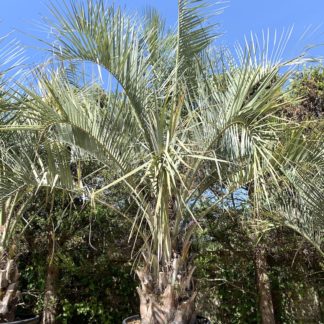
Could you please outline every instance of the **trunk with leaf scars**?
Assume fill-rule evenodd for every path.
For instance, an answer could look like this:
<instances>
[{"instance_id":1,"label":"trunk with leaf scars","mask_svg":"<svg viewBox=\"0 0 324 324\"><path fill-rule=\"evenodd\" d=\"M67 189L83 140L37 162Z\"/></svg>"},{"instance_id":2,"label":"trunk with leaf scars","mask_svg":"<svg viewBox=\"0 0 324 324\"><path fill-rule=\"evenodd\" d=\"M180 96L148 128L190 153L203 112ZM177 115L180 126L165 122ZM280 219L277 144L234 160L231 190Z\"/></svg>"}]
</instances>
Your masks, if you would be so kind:
<instances>
[{"instance_id":1,"label":"trunk with leaf scars","mask_svg":"<svg viewBox=\"0 0 324 324\"><path fill-rule=\"evenodd\" d=\"M261 315L262 324L275 324L274 310L273 305L271 292L270 281L269 277L267 273L268 267L266 256L266 250L263 245L259 245L255 247L254 255L254 259L256 274L256 282L258 291L259 303L259 308Z\"/></svg>"},{"instance_id":2,"label":"trunk with leaf scars","mask_svg":"<svg viewBox=\"0 0 324 324\"><path fill-rule=\"evenodd\" d=\"M172 266L164 271L159 272L157 280L153 280L151 272L141 269L137 271L141 286L137 288L140 299L140 312L142 324L164 324L168 323L177 324L190 324L195 323L196 319L195 308L195 300L196 294L193 289L192 276L195 268L186 271L185 267L181 266L181 257L175 257L172 262Z\"/></svg>"},{"instance_id":3,"label":"trunk with leaf scars","mask_svg":"<svg viewBox=\"0 0 324 324\"><path fill-rule=\"evenodd\" d=\"M55 244L54 239L50 233L49 235L48 258L48 262L45 287L44 303L44 307L42 319L42 324L50 324L55 323L57 302L56 289L58 274L58 268L53 258L54 244Z\"/></svg>"},{"instance_id":4,"label":"trunk with leaf scars","mask_svg":"<svg viewBox=\"0 0 324 324\"><path fill-rule=\"evenodd\" d=\"M18 287L19 275L18 268L16 262L12 259L8 257L7 253L3 251L1 256L0 267L0 323L12 321L15 319L15 313L16 307L19 297Z\"/></svg>"}]
</instances>

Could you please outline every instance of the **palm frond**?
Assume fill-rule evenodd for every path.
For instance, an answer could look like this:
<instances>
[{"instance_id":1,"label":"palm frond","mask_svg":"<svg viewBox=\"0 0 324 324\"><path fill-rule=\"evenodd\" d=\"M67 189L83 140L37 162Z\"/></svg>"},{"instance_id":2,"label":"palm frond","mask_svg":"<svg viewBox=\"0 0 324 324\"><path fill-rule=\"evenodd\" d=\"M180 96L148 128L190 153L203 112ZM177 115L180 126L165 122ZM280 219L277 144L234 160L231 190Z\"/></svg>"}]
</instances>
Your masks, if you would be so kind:
<instances>
[{"instance_id":1,"label":"palm frond","mask_svg":"<svg viewBox=\"0 0 324 324\"><path fill-rule=\"evenodd\" d=\"M208 47L220 34L216 31L218 24L210 21L211 17L215 18L215 14L219 14L222 10L216 10L214 4L199 0L179 0L178 3L178 55L177 59L179 64L183 68L179 70L190 69L191 67L190 63Z\"/></svg>"},{"instance_id":2,"label":"palm frond","mask_svg":"<svg viewBox=\"0 0 324 324\"><path fill-rule=\"evenodd\" d=\"M3 143L1 150L0 163L1 167L0 182L0 188L1 200L7 199L19 191L25 190L26 194L31 192L35 193L38 190L43 187L53 191L54 187L77 192L77 186L73 175L70 168L70 155L66 148L60 144L53 142L46 142L38 146L37 137L32 133L29 137L24 134L20 134L20 136L16 136L15 140L19 140L19 143Z\"/></svg>"},{"instance_id":3,"label":"palm frond","mask_svg":"<svg viewBox=\"0 0 324 324\"><path fill-rule=\"evenodd\" d=\"M137 119L140 126L148 133L145 108L142 104L146 97L147 85L152 78L152 73L150 56L146 52L146 45L143 41L143 32L133 20L123 15L120 9L116 9L114 6L106 7L104 1L95 1L89 0L86 5L85 3L76 4L72 2L69 4L64 2L63 9L53 5L50 9L57 21L52 23L52 27L54 28L57 35L57 43L52 50L60 59L75 61L89 61L102 66L110 73L112 74L123 89L128 98L132 108L132 112ZM153 147L149 135L146 135L146 139L149 145Z\"/></svg>"}]
</instances>

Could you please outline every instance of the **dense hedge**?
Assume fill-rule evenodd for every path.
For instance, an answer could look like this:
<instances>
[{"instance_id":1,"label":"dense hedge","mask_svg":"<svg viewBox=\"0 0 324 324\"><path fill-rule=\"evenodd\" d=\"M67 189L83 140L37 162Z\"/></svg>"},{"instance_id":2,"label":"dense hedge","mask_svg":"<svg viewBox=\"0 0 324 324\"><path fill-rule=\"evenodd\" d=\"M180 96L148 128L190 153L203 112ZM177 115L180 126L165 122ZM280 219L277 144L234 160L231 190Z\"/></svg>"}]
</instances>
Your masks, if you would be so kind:
<instances>
[{"instance_id":1,"label":"dense hedge","mask_svg":"<svg viewBox=\"0 0 324 324\"><path fill-rule=\"evenodd\" d=\"M58 247L56 259L60 269L58 284L58 323L120 323L125 316L137 313L138 301L136 290L136 282L130 259L130 246L127 240L127 226L117 217L110 215L108 223L104 210L99 209L92 227L91 243L94 248L89 245L89 211L78 212L78 228L71 237ZM204 230L197 239L193 248L196 259L196 283L199 293L197 304L198 312L212 319L212 323L259 323L259 315L257 303L257 293L252 253L253 248L239 218L224 217L220 222L215 222L213 217L207 217ZM324 312L323 269L324 265L316 251L299 236L287 229L280 228L263 237L268 247L268 259L277 323L320 323L323 319ZM46 271L46 219L39 217L33 221L32 227L25 233L21 248L20 270L22 275L21 286L23 293L24 308L37 313L42 311L42 305ZM62 233L56 238L62 240Z\"/></svg>"}]
</instances>

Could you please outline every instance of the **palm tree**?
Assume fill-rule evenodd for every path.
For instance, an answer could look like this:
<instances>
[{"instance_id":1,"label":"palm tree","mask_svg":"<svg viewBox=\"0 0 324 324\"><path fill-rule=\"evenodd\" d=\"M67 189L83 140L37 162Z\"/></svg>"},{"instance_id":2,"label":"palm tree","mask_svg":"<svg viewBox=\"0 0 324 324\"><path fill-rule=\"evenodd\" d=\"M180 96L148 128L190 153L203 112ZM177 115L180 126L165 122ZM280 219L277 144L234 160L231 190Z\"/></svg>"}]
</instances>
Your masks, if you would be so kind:
<instances>
[{"instance_id":1,"label":"palm tree","mask_svg":"<svg viewBox=\"0 0 324 324\"><path fill-rule=\"evenodd\" d=\"M6 199L1 199L1 210L0 214L1 218L1 227L0 256L1 260L0 269L0 287L1 291L0 310L0 320L4 322L15 320L15 311L19 296L18 288L19 274L15 256L15 247L12 241L12 234L14 231L15 225L17 221L26 209L30 200L25 198L22 202L22 192L17 191L15 195ZM1 177L5 174L2 172Z\"/></svg>"},{"instance_id":2,"label":"palm tree","mask_svg":"<svg viewBox=\"0 0 324 324\"><path fill-rule=\"evenodd\" d=\"M253 205L253 217L259 218L264 202L270 207L273 188L281 188L280 180L285 166L292 166L295 158L289 148L295 141L285 141L286 149L281 149L285 135L295 124L279 117L277 113L289 99L282 89L293 72L290 66L298 61L280 61L280 50L271 60L267 56L268 39L263 47L252 41L243 47L238 47L236 54L220 53L212 48L213 41L218 35L203 15L208 4L197 0L179 0L178 29L174 32L164 32L162 20L151 10L143 26L114 7L106 7L103 1L89 1L85 4L68 4L63 8L51 7L56 20L52 26L57 39L51 49L59 60L75 64L88 61L99 65L114 77L116 89L105 94L105 101L98 100L89 86L73 85L57 73L39 74L39 89L24 89L30 99L22 104L19 111L43 134L53 134L58 141L90 155L105 167L115 166L112 170L115 180L88 194L92 204L102 203L108 208L119 209L104 200L112 186L123 183L129 188L130 198L138 206L135 216L122 211L122 216L134 221L129 234L143 243L136 253L136 272L139 279L140 314L142 324L161 323L192 323L195 318L195 288L193 280L194 267L190 253L190 245L195 232L199 227L199 219L208 213L220 213L226 199L243 188L250 188ZM208 209L200 210L201 202L207 199L214 201ZM301 177L293 181L284 181L287 188L294 188ZM303 186L296 186L299 191Z\"/></svg>"},{"instance_id":3,"label":"palm tree","mask_svg":"<svg viewBox=\"0 0 324 324\"><path fill-rule=\"evenodd\" d=\"M1 255L0 274L1 292L0 315L1 321L13 321L15 318L15 311L19 296L18 286L20 277L17 264L17 252L15 247L18 235L23 233L16 233L16 224L22 221L22 217L34 210L34 206L33 202L40 196L39 193L45 190L47 198L54 194L54 189L66 192L78 192L77 186L69 168L70 164L68 158L70 153L60 144L50 141L42 141L37 133L22 133L18 131L14 133L2 133L2 145L0 149L0 178L1 230L0 251ZM48 286L45 296L45 310L47 310L49 302L48 291ZM50 262L47 270L50 274L53 266ZM19 128L19 124L11 124L15 129ZM6 124L2 126L6 128L10 125ZM47 282L52 278L46 277Z\"/></svg>"},{"instance_id":4,"label":"palm tree","mask_svg":"<svg viewBox=\"0 0 324 324\"><path fill-rule=\"evenodd\" d=\"M5 321L12 320L14 316L16 304L18 297L18 284L19 274L15 258L11 240L17 218L19 218L28 204L28 199L23 202L21 200L21 193L19 189L13 195L4 197L1 194L0 203L0 293L0 320ZM0 38L0 42L3 49L0 55L0 121L2 126L4 121L10 121L10 115L3 111L13 104L11 98L12 94L11 90L12 80L18 67L21 62L22 54L22 50L18 43L14 41L8 41L8 35ZM10 136L1 134L0 141L1 145L0 152L1 159L7 156L4 147L4 142L10 141ZM4 164L0 161L0 178L6 177L7 173Z\"/></svg>"}]
</instances>

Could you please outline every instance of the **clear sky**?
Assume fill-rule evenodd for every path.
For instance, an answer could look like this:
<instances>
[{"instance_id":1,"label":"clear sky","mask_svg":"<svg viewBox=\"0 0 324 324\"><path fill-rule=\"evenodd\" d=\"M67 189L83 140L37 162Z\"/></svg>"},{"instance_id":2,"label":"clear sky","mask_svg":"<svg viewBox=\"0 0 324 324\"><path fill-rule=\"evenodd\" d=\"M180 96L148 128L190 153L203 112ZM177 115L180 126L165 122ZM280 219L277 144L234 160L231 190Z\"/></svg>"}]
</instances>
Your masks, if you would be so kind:
<instances>
[{"instance_id":1,"label":"clear sky","mask_svg":"<svg viewBox=\"0 0 324 324\"><path fill-rule=\"evenodd\" d=\"M236 41L242 41L244 36L248 34L252 31L258 33L269 28L271 32L276 29L280 32L284 28L294 26L294 31L293 36L289 44L285 55L289 56L298 52L305 46L309 44L317 44L324 43L324 0L232 0L221 6L226 7L223 14L216 18L221 24L221 30L225 33L220 42L228 45L232 44ZM48 0L0 0L0 37L7 33L11 30L16 29L27 33L40 35L40 28L35 25L36 22L41 22L43 16L49 16L49 12L47 8ZM175 26L177 13L177 0L116 0L115 3L126 7L129 12L138 11L140 14L147 5L157 8L167 20L167 24L171 26ZM14 35L25 44L31 45L36 43L21 32L15 32ZM312 52L315 55L324 56L324 47L320 47ZM28 50L30 60L37 61L36 51ZM310 27L312 31L307 33L307 37L301 41L297 41L306 29ZM47 37L45 32L42 37Z\"/></svg>"}]
</instances>

